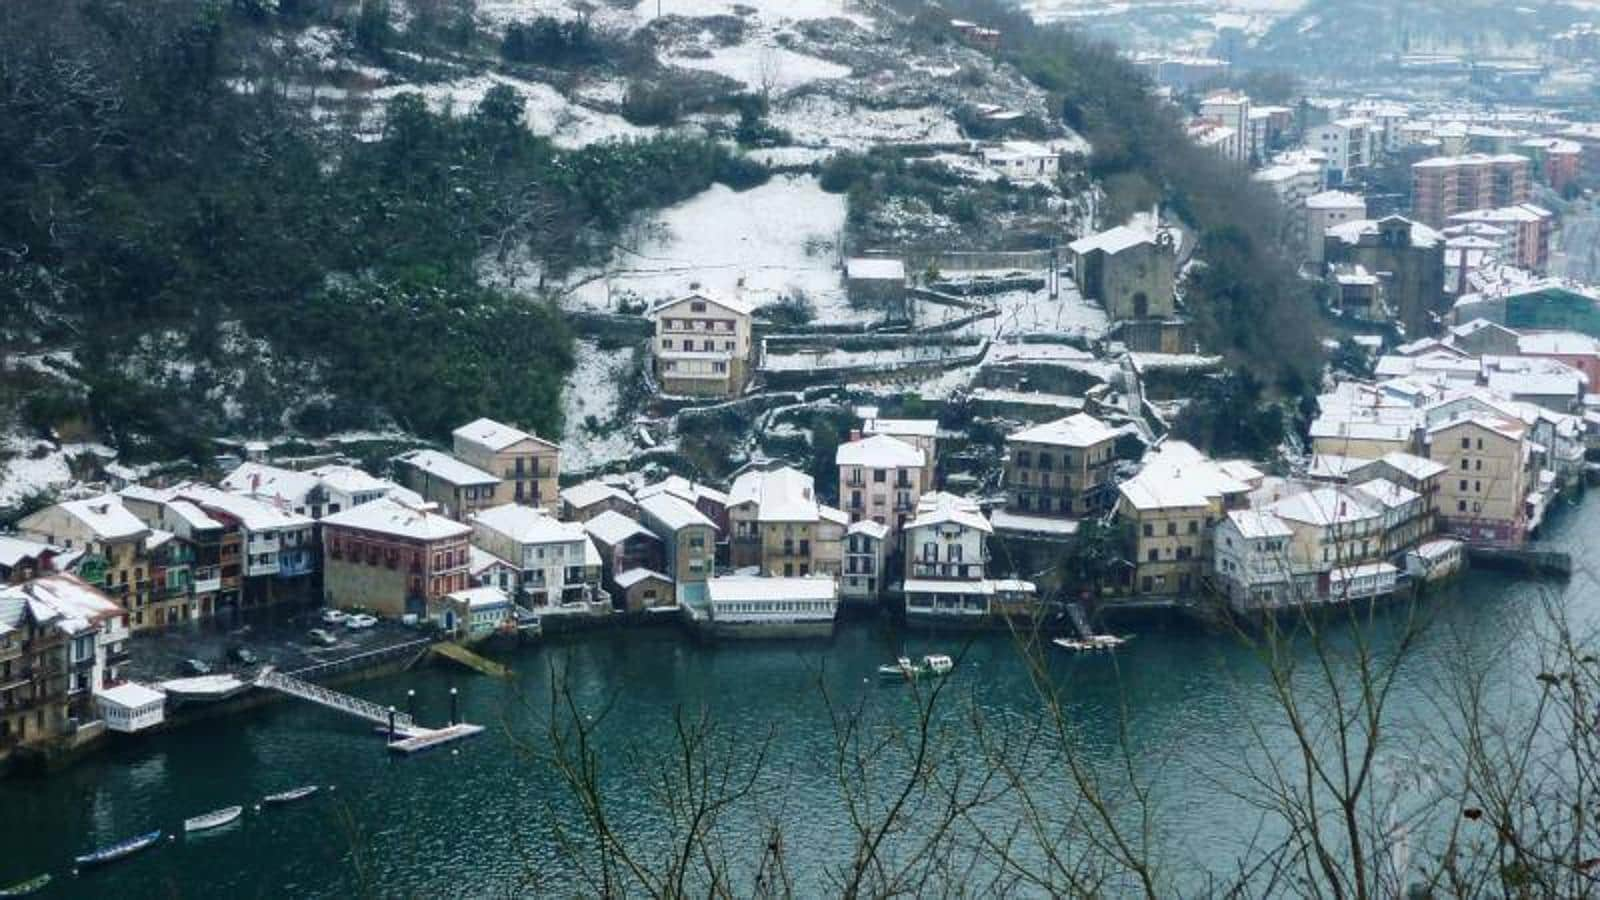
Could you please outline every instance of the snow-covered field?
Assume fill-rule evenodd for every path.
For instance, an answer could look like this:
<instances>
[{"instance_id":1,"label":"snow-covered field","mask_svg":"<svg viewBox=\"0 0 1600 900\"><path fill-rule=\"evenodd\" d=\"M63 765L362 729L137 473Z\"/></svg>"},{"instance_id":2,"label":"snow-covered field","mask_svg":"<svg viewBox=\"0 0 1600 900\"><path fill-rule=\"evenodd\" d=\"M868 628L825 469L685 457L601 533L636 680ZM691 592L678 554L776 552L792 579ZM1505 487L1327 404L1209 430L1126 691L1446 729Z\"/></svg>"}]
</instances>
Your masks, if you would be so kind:
<instances>
[{"instance_id":1,"label":"snow-covered field","mask_svg":"<svg viewBox=\"0 0 1600 900\"><path fill-rule=\"evenodd\" d=\"M471 112L490 89L498 85L510 86L523 98L526 123L533 133L549 136L558 147L575 148L606 140L646 137L656 133L657 129L633 125L618 115L593 109L572 101L550 85L490 73L462 78L452 81L421 85L405 84L380 88L370 93L373 99L382 103L402 93L419 93L431 109L463 115ZM614 88L604 82L589 87L591 93L607 94L616 92Z\"/></svg>"},{"instance_id":2,"label":"snow-covered field","mask_svg":"<svg viewBox=\"0 0 1600 900\"><path fill-rule=\"evenodd\" d=\"M747 43L713 49L710 56L667 56L662 61L671 65L715 73L734 79L752 91L780 93L818 81L845 77L851 73L848 67L790 50L767 42Z\"/></svg>"},{"instance_id":3,"label":"snow-covered field","mask_svg":"<svg viewBox=\"0 0 1600 900\"><path fill-rule=\"evenodd\" d=\"M592 340L579 340L574 349L576 363L563 392L564 431L561 439L563 467L569 471L584 470L610 462L629 458L635 451L631 424L611 422L620 403L620 388L624 380L634 375L633 354L627 350L603 350ZM602 426L598 432L591 430L586 423L591 415Z\"/></svg>"},{"instance_id":4,"label":"snow-covered field","mask_svg":"<svg viewBox=\"0 0 1600 900\"><path fill-rule=\"evenodd\" d=\"M998 316L978 320L962 328L958 333L999 339L1029 334L1051 334L1097 338L1103 336L1110 326L1104 308L1084 300L1070 284L1063 283L1058 299L1051 299L1047 290L1030 291L1024 290L1012 291L977 299L986 306L997 309ZM924 324L956 318L963 314L957 310L925 303L919 307L918 316L931 317Z\"/></svg>"},{"instance_id":5,"label":"snow-covered field","mask_svg":"<svg viewBox=\"0 0 1600 900\"><path fill-rule=\"evenodd\" d=\"M880 143L958 143L964 140L959 127L948 110L940 107L898 108L878 109L861 106L828 95L808 94L776 102L768 118L773 125L789 132L796 143L859 150L863 150Z\"/></svg>"},{"instance_id":6,"label":"snow-covered field","mask_svg":"<svg viewBox=\"0 0 1600 900\"><path fill-rule=\"evenodd\" d=\"M854 351L850 350L803 351L785 354L769 353L764 365L770 371L802 371L814 369L869 366L880 367L917 364L970 356L978 349L975 345L932 345L887 349Z\"/></svg>"},{"instance_id":7,"label":"snow-covered field","mask_svg":"<svg viewBox=\"0 0 1600 900\"><path fill-rule=\"evenodd\" d=\"M12 435L5 438L3 444L6 452L17 454L0 464L0 507L9 506L35 494L64 487L74 481L69 460L84 454L93 454L104 460L113 460L116 452L100 444L65 444L57 447L38 441Z\"/></svg>"},{"instance_id":8,"label":"snow-covered field","mask_svg":"<svg viewBox=\"0 0 1600 900\"><path fill-rule=\"evenodd\" d=\"M685 294L696 284L709 291L741 296L759 306L802 291L815 307L818 321L874 319L873 311L851 309L846 302L836 248L847 215L844 196L823 192L812 176L779 176L756 188L739 193L719 184L689 200L660 212L638 230L646 236L637 246L617 252L604 277L592 279L568 295L568 305L609 311L630 297L652 302ZM575 283L595 275L591 271L574 279Z\"/></svg>"}]
</instances>

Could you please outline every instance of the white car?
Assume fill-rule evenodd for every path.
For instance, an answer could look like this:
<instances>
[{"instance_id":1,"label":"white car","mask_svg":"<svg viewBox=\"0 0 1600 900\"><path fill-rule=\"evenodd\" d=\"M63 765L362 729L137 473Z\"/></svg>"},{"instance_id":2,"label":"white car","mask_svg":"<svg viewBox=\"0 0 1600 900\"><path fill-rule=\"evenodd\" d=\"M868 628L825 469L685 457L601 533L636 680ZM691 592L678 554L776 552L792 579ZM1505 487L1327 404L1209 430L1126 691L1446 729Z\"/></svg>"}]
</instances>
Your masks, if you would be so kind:
<instances>
[{"instance_id":1,"label":"white car","mask_svg":"<svg viewBox=\"0 0 1600 900\"><path fill-rule=\"evenodd\" d=\"M358 614L347 617L344 623L347 628L354 629L363 629L370 628L376 625L378 621L375 617L365 614Z\"/></svg>"},{"instance_id":2,"label":"white car","mask_svg":"<svg viewBox=\"0 0 1600 900\"><path fill-rule=\"evenodd\" d=\"M328 609L323 611L321 618L322 623L336 625L345 621L348 617L346 613L336 609Z\"/></svg>"},{"instance_id":3,"label":"white car","mask_svg":"<svg viewBox=\"0 0 1600 900\"><path fill-rule=\"evenodd\" d=\"M316 643L325 646L331 646L337 644L338 638L330 632L321 628L313 628L308 633L308 637Z\"/></svg>"}]
</instances>

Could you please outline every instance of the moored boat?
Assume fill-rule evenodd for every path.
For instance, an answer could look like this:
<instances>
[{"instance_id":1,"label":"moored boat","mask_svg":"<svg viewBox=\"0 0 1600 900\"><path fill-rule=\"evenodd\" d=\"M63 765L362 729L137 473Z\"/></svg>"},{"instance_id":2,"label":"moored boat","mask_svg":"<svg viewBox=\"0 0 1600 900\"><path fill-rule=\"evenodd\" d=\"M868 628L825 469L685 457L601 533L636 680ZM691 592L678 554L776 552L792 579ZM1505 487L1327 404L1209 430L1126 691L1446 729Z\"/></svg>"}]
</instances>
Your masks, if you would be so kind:
<instances>
[{"instance_id":1,"label":"moored boat","mask_svg":"<svg viewBox=\"0 0 1600 900\"><path fill-rule=\"evenodd\" d=\"M913 679L919 674L916 664L908 657L899 657L895 663L878 666L879 677L886 680Z\"/></svg>"},{"instance_id":2,"label":"moored boat","mask_svg":"<svg viewBox=\"0 0 1600 900\"><path fill-rule=\"evenodd\" d=\"M24 881L18 882L0 889L0 898L11 898L29 896L41 890L52 881L53 876L47 873Z\"/></svg>"},{"instance_id":3,"label":"moored boat","mask_svg":"<svg viewBox=\"0 0 1600 900\"><path fill-rule=\"evenodd\" d=\"M212 829L231 823L239 818L243 811L243 806L233 806L185 819L184 828L185 832L194 832Z\"/></svg>"},{"instance_id":4,"label":"moored boat","mask_svg":"<svg viewBox=\"0 0 1600 900\"><path fill-rule=\"evenodd\" d=\"M80 867L99 865L122 859L154 844L162 838L162 831L155 830L74 858L76 863Z\"/></svg>"},{"instance_id":5,"label":"moored boat","mask_svg":"<svg viewBox=\"0 0 1600 900\"><path fill-rule=\"evenodd\" d=\"M945 676L954 669L954 661L946 654L930 654L922 657L920 661L914 661L908 657L899 657L895 663L883 665L878 668L880 678L887 681L896 681L901 680L910 681L926 676Z\"/></svg>"},{"instance_id":6,"label":"moored boat","mask_svg":"<svg viewBox=\"0 0 1600 900\"><path fill-rule=\"evenodd\" d=\"M1055 645L1064 649L1081 652L1102 651L1113 650L1127 642L1126 638L1110 635L1090 635L1083 639L1057 638L1052 641Z\"/></svg>"},{"instance_id":7,"label":"moored boat","mask_svg":"<svg viewBox=\"0 0 1600 900\"><path fill-rule=\"evenodd\" d=\"M266 805L281 805L303 799L316 793L320 787L316 785L307 785L289 790L264 796L262 803Z\"/></svg>"}]
</instances>

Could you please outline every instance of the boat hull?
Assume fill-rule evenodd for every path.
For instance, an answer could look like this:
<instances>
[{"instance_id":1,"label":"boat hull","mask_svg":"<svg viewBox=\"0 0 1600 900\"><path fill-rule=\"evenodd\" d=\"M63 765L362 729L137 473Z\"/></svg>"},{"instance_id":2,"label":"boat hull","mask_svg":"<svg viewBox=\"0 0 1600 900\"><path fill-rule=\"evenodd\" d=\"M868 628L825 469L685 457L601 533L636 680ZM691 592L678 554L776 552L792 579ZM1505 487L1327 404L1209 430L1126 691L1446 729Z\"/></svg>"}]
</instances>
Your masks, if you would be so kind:
<instances>
[{"instance_id":1,"label":"boat hull","mask_svg":"<svg viewBox=\"0 0 1600 900\"><path fill-rule=\"evenodd\" d=\"M163 833L159 831L154 831L133 839L75 858L75 863L80 867L90 867L106 864L120 860L149 847L158 841Z\"/></svg>"},{"instance_id":2,"label":"boat hull","mask_svg":"<svg viewBox=\"0 0 1600 900\"><path fill-rule=\"evenodd\" d=\"M240 805L186 820L184 827L186 833L200 832L222 827L238 820L242 814L243 809Z\"/></svg>"}]
</instances>

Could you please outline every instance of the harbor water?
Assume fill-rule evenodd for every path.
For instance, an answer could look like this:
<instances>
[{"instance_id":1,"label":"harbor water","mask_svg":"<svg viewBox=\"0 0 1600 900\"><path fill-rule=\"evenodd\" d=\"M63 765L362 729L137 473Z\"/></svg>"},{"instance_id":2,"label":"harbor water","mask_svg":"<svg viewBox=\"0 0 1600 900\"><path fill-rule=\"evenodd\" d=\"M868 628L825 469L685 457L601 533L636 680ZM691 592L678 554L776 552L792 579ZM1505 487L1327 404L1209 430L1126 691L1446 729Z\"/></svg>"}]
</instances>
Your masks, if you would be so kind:
<instances>
[{"instance_id":1,"label":"harbor water","mask_svg":"<svg viewBox=\"0 0 1600 900\"><path fill-rule=\"evenodd\" d=\"M951 636L901 632L885 622L843 624L830 642L699 646L672 629L609 631L553 640L498 656L516 672L504 682L443 665L353 685L351 693L403 709L414 689L421 723L444 724L455 687L464 719L487 726L486 734L443 750L404 759L387 754L369 724L294 700L125 742L58 774L0 780L0 886L48 871L58 876L43 896L268 896L588 894L563 846L556 823L576 821L572 796L547 758L552 688L564 684L600 738L604 788L619 830L648 846L658 819L647 798L653 766L674 752L676 712L708 714L737 756L771 738L757 796L722 824L733 840L764 841L763 821L776 816L786 823L785 861L803 896L826 893L827 873L847 860L850 838L830 760L835 739L824 694L838 706L859 705L868 723L908 723L913 717L910 691L880 684L875 669L900 653L949 652L960 660L948 685L956 756L962 747L959 726L976 713L990 722L1025 719L1038 708L1037 695L1011 636ZM1170 870L1226 871L1259 820L1237 799L1244 777L1232 763L1252 752L1246 721L1273 718L1273 704L1259 662L1231 636L1172 626L1142 632L1114 655L1049 653L1050 677L1060 684L1081 757L1114 768L1120 732L1152 794L1159 854ZM1573 552L1577 571L1565 585L1475 571L1424 603L1431 622L1394 701L1399 717L1426 721L1433 694L1468 640L1516 648L1538 625L1551 595L1581 622L1600 622L1600 589L1586 561L1600 549L1600 502L1561 509L1548 527L1548 545ZM211 833L179 837L122 862L72 876L72 856L154 828L180 832L185 817L246 803L243 820ZM300 803L257 811L262 795L312 783L337 787ZM1059 771L1040 771L1037 795L1051 797ZM1380 643L1391 620L1373 626Z\"/></svg>"}]
</instances>

